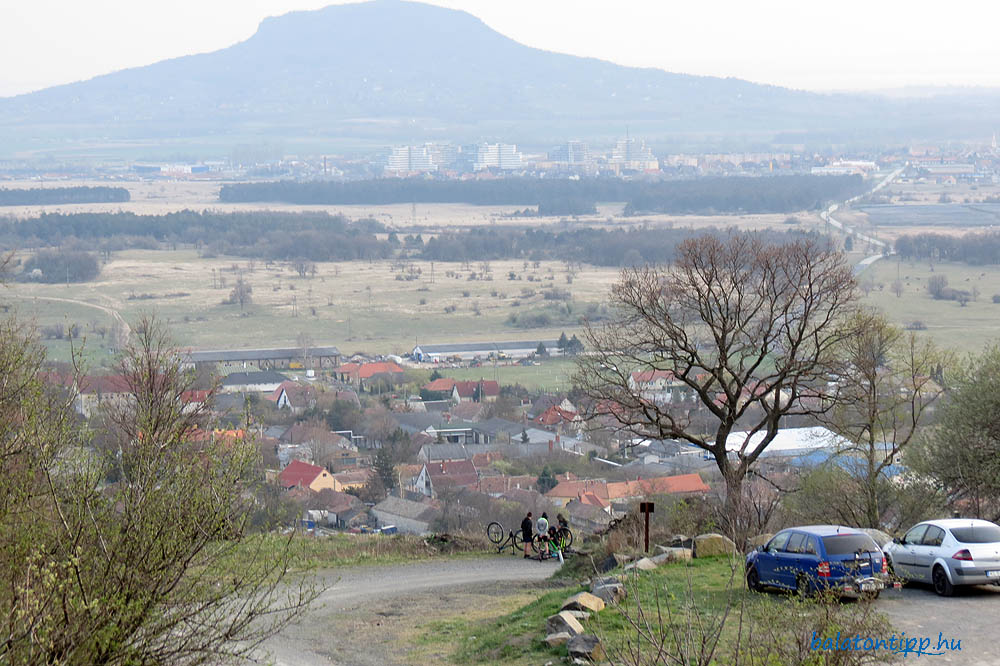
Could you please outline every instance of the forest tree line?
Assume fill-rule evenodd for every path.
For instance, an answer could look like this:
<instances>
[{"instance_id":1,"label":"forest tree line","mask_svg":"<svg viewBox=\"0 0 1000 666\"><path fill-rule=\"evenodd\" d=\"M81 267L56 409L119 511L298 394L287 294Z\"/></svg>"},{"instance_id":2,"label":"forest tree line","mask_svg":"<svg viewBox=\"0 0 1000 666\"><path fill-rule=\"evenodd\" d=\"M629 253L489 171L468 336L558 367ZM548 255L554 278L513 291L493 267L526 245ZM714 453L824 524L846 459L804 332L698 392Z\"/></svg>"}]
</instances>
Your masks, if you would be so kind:
<instances>
[{"instance_id":1,"label":"forest tree line","mask_svg":"<svg viewBox=\"0 0 1000 666\"><path fill-rule=\"evenodd\" d=\"M0 206L49 205L91 203L118 203L130 201L130 194L127 189L119 187L95 186L78 186L72 187L13 189L0 188Z\"/></svg>"},{"instance_id":2,"label":"forest tree line","mask_svg":"<svg viewBox=\"0 0 1000 666\"><path fill-rule=\"evenodd\" d=\"M635 227L610 230L593 228L552 231L526 227L473 228L442 233L425 239L419 234L410 233L402 237L375 220L353 220L320 212L296 213L251 212L229 213L184 211L162 215L141 216L131 213L46 214L32 219L0 221L0 243L8 247L62 247L105 252L134 248L154 249L180 245L198 247L204 256L227 255L276 260L342 261L383 259L398 256L437 261L460 261L512 259L572 261L602 266L617 266L670 262L675 246L695 233L691 229ZM760 232L772 240L801 237L802 232L791 230L784 232Z\"/></svg>"},{"instance_id":3,"label":"forest tree line","mask_svg":"<svg viewBox=\"0 0 1000 666\"><path fill-rule=\"evenodd\" d=\"M930 232L902 235L895 241L895 250L903 259L916 260L954 261L977 265L1000 264L1000 232L990 231L988 232L969 232L959 236Z\"/></svg>"},{"instance_id":4,"label":"forest tree line","mask_svg":"<svg viewBox=\"0 0 1000 666\"><path fill-rule=\"evenodd\" d=\"M516 205L534 204L550 214L574 214L591 212L596 202L626 202L625 215L653 212L676 214L749 213L787 213L821 207L830 201L846 199L865 190L861 176L825 176L795 175L757 178L737 177L717 177L677 181L642 181L613 178L562 179L510 178L490 180L471 180L381 179L345 182L303 182L287 181L227 184L220 189L220 201L229 203L280 202L308 205L381 205L405 203L459 203L481 205Z\"/></svg>"}]
</instances>

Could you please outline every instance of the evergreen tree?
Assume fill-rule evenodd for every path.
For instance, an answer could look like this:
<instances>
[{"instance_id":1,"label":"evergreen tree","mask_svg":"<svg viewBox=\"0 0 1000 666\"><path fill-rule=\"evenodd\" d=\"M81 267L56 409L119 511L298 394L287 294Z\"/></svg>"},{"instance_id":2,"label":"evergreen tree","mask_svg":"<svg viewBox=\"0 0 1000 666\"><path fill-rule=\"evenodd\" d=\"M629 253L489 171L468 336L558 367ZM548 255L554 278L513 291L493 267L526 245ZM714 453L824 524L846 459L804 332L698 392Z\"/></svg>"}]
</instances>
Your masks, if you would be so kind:
<instances>
[{"instance_id":1,"label":"evergreen tree","mask_svg":"<svg viewBox=\"0 0 1000 666\"><path fill-rule=\"evenodd\" d=\"M377 450L373 462L374 468L385 490L390 491L396 487L396 477L391 453L389 449L384 447Z\"/></svg>"},{"instance_id":2,"label":"evergreen tree","mask_svg":"<svg viewBox=\"0 0 1000 666\"><path fill-rule=\"evenodd\" d=\"M542 471L537 480L536 485L538 492L545 494L557 485L557 481L551 472L548 466L545 466Z\"/></svg>"}]
</instances>

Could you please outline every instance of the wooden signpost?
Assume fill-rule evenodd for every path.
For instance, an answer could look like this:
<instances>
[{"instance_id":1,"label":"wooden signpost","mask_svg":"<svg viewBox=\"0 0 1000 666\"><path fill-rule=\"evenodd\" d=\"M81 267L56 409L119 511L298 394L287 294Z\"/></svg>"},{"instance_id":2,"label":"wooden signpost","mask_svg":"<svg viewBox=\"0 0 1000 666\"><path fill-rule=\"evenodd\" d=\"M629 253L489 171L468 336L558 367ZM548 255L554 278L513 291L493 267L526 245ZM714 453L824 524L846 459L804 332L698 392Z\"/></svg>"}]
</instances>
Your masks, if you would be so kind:
<instances>
[{"instance_id":1,"label":"wooden signpost","mask_svg":"<svg viewBox=\"0 0 1000 666\"><path fill-rule=\"evenodd\" d=\"M644 515L644 549L647 554L649 553L649 515L654 512L654 502L640 502L639 509Z\"/></svg>"}]
</instances>

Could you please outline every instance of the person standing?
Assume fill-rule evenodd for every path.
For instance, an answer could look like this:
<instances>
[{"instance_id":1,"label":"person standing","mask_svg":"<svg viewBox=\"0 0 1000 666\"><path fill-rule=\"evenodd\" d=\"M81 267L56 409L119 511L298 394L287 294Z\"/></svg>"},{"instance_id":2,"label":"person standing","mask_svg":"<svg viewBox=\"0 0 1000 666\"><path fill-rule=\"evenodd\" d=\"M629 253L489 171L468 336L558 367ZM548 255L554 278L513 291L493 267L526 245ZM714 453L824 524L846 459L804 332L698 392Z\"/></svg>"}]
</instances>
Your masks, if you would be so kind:
<instances>
[{"instance_id":1,"label":"person standing","mask_svg":"<svg viewBox=\"0 0 1000 666\"><path fill-rule=\"evenodd\" d=\"M526 517L522 520L521 527L522 537L524 552L524 558L530 558L529 549L533 537L532 532L533 527L532 512L528 511Z\"/></svg>"},{"instance_id":2,"label":"person standing","mask_svg":"<svg viewBox=\"0 0 1000 666\"><path fill-rule=\"evenodd\" d=\"M535 529L539 537L539 559L543 559L551 555L548 545L548 536L549 526L547 513L543 512L536 522Z\"/></svg>"}]
</instances>

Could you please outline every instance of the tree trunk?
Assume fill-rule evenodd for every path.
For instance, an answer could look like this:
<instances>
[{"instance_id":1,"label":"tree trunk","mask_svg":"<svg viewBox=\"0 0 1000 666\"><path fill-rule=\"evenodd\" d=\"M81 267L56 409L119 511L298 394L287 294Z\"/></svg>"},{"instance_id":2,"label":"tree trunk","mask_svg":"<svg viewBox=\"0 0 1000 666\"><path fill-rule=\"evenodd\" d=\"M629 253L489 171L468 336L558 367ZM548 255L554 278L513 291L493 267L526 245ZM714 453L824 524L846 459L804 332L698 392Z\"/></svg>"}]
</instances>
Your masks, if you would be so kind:
<instances>
[{"instance_id":1,"label":"tree trunk","mask_svg":"<svg viewBox=\"0 0 1000 666\"><path fill-rule=\"evenodd\" d=\"M878 473L875 458L875 444L870 442L867 464L867 476L864 483L865 501L865 517L866 527L881 529L880 520L880 509L878 499Z\"/></svg>"},{"instance_id":2,"label":"tree trunk","mask_svg":"<svg viewBox=\"0 0 1000 666\"><path fill-rule=\"evenodd\" d=\"M724 465L720 465L726 484L726 493L722 517L722 527L726 534L741 548L745 545L746 541L750 536L747 509L743 490L743 484L747 471L744 465L732 466L727 460Z\"/></svg>"}]
</instances>

